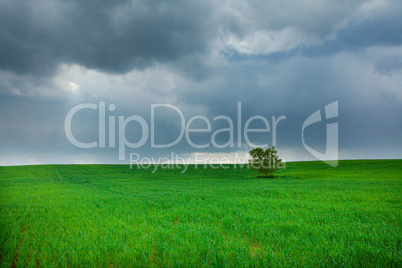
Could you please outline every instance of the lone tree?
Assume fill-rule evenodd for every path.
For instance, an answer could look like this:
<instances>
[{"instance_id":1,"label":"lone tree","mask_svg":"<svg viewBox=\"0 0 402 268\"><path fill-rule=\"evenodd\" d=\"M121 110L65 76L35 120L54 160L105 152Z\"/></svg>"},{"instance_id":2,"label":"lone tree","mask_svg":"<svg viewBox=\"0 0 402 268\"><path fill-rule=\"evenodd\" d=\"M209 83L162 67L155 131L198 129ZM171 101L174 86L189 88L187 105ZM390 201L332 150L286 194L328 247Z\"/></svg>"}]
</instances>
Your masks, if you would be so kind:
<instances>
[{"instance_id":1,"label":"lone tree","mask_svg":"<svg viewBox=\"0 0 402 268\"><path fill-rule=\"evenodd\" d=\"M271 178L274 177L274 172L281 169L285 169L285 164L282 160L278 155L274 145L272 148L267 148L265 151L261 148L256 148L250 151L249 153L251 157L249 161L249 167L254 170L262 174L263 177L267 177Z\"/></svg>"}]
</instances>

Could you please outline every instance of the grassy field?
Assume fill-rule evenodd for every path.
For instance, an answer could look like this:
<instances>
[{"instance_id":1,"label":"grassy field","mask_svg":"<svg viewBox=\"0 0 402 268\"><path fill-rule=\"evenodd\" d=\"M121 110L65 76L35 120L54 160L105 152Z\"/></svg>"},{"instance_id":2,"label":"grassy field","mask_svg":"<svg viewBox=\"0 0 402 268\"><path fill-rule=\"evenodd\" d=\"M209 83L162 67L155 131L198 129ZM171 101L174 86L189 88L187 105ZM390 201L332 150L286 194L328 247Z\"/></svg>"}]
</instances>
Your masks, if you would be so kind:
<instances>
[{"instance_id":1,"label":"grassy field","mask_svg":"<svg viewBox=\"0 0 402 268\"><path fill-rule=\"evenodd\" d=\"M257 178L254 172L245 168L207 169L191 167L183 174L177 169L150 171L122 165L65 165L0 167L0 263L2 267L69 266L110 267L123 266L250 266L401 267L402 263L402 160L341 161L339 167L333 168L320 162L302 162L288 163L286 170L279 172L277 178L269 179Z\"/></svg>"}]
</instances>

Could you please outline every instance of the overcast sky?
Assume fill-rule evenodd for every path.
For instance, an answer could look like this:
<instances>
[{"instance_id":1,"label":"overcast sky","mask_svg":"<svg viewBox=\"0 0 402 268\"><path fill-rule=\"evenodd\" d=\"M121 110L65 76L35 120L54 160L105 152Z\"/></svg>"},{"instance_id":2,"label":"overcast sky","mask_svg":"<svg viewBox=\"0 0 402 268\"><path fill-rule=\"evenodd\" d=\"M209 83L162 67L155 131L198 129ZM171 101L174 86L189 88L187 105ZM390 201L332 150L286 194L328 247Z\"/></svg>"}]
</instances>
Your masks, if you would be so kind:
<instances>
[{"instance_id":1,"label":"overcast sky","mask_svg":"<svg viewBox=\"0 0 402 268\"><path fill-rule=\"evenodd\" d=\"M184 157L197 153L220 156L246 152L251 148L243 134L239 144L238 128L244 129L247 119L253 116L265 117L269 122L270 132L251 133L248 138L254 144L272 146L273 130L272 118L287 117L277 123L276 144L280 154L288 161L315 159L302 144L302 125L309 116L321 108L323 120L309 126L304 132L304 143L318 152L325 153L327 129L324 107L337 101L339 115L328 122L338 124L339 158L402 158L402 1L371 0L237 1L180 1L106 1L0 0L0 165L51 163L127 163L129 153L137 153L143 157L169 156L173 153ZM171 104L182 112L186 123L194 116L204 116L211 124L211 132L189 134L192 143L209 147L195 149L184 136L177 144L168 148L151 148L151 104ZM124 119L134 115L143 118L150 130L143 145L136 148L125 148L125 161L119 161L119 145L122 135L119 131L119 116ZM155 144L167 144L176 140L181 133L182 123L176 110L160 107L155 110L154 123ZM84 108L73 115L71 127L74 138L83 143L96 142L99 147L99 114L101 103L105 103L105 147L87 149L75 147L65 135L65 119L71 108L84 103L96 105L97 109ZM133 144L140 141L142 130L139 121L128 122L124 136ZM213 120L218 116L225 116L233 121L233 146L230 145L230 131L212 134L229 126L228 119ZM109 125L115 119L115 148L109 144ZM190 128L206 128L206 121L194 119ZM264 122L258 119L249 124L250 128L265 128ZM239 104L241 108L240 125L238 124ZM212 145L212 137L220 147ZM111 103L116 109L107 109Z\"/></svg>"}]
</instances>

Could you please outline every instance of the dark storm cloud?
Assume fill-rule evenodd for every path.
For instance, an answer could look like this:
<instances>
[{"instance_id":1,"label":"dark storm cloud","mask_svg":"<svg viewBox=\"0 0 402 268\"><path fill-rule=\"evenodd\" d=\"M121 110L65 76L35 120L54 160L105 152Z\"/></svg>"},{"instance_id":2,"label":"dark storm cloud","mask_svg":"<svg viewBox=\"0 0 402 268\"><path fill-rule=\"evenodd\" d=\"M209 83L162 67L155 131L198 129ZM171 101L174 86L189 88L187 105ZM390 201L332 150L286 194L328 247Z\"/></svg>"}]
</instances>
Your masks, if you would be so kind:
<instances>
[{"instance_id":1,"label":"dark storm cloud","mask_svg":"<svg viewBox=\"0 0 402 268\"><path fill-rule=\"evenodd\" d=\"M104 72L124 73L134 69L143 69L157 63L171 63L195 77L200 76L199 72L207 74L207 65L204 58L221 37L223 41L232 35L241 38L254 31L263 30L281 30L291 27L307 38L323 40L334 32L338 24L356 11L364 1L358 1L310 5L300 2L289 5L283 2L273 1L251 1L246 3L238 1L228 4L211 1L132 1L125 0L113 1L57 1L45 0L36 2L17 0L15 1L0 1L0 50L7 53L0 53L0 69L22 74L52 75L60 63L77 64Z\"/></svg>"},{"instance_id":2,"label":"dark storm cloud","mask_svg":"<svg viewBox=\"0 0 402 268\"><path fill-rule=\"evenodd\" d=\"M82 102L114 104L117 108L106 116L121 116L140 115L150 124L150 105L156 103L170 103L182 109L187 122L194 115L206 116L212 124L212 131L228 127L226 122L212 120L216 116L223 115L233 119L235 147L195 149L184 140L172 148L162 149L150 148L150 138L143 147L128 151L150 156L171 153L192 153L196 152L225 153L248 149L243 138L241 148L237 148L237 101L242 105L242 127L250 116L262 115L272 122L272 117L287 116L277 126L277 147L301 152L295 159L302 159L308 152L302 147L301 130L304 120L315 111L334 101L339 101L339 143L341 151L347 151L341 157L376 157L381 150L380 157L400 157L402 128L401 113L402 57L401 16L397 13L402 7L399 1L295 1L291 3L283 1L168 1L4 1L0 0L0 163L60 162L75 163L80 159L90 162L118 162L118 148L79 149L69 143L64 132L64 120L69 109ZM98 112L88 110L74 116L73 131L78 139L85 142L97 141L98 135ZM176 113L159 112L156 121L156 143L168 143L178 138L179 121ZM306 131L306 143L322 151L325 146L325 121ZM272 144L272 132L253 136L252 142ZM127 126L127 138L131 141L138 139L138 123ZM191 136L196 144L211 143L211 134ZM225 144L228 140L228 134L217 135L217 144Z\"/></svg>"},{"instance_id":3,"label":"dark storm cloud","mask_svg":"<svg viewBox=\"0 0 402 268\"><path fill-rule=\"evenodd\" d=\"M362 21L360 20L352 20L347 27L341 29L337 32L337 36L333 40L329 40L318 46L312 46L307 48L302 52L307 56L319 56L342 52L345 51L357 51L372 46L380 46L384 47L389 46L400 46L402 43L402 16L400 16L400 11L402 8L402 3L399 2L385 9L381 10L373 16L367 18Z\"/></svg>"},{"instance_id":4,"label":"dark storm cloud","mask_svg":"<svg viewBox=\"0 0 402 268\"><path fill-rule=\"evenodd\" d=\"M0 24L2 29L0 33L0 68L21 74L32 73L40 75L50 75L60 63L75 63L90 68L108 72L123 73L135 68L144 68L151 65L155 62L164 62L177 60L184 55L203 52L208 48L210 37L215 34L216 29L212 29L205 18L211 11L210 7L202 1L168 1L107 1L35 1L0 1Z\"/></svg>"},{"instance_id":5,"label":"dark storm cloud","mask_svg":"<svg viewBox=\"0 0 402 268\"><path fill-rule=\"evenodd\" d=\"M399 13L402 8L402 2L395 2L388 6L379 8L377 12L369 16L352 18L342 27L336 31L328 25L324 23L326 31L321 31L317 30L314 35L319 35L323 41L316 45L311 45L301 44L291 49L267 54L261 54L249 55L241 53L232 48L227 48L220 53L230 62L243 61L268 61L273 63L279 62L299 56L314 57L325 56L345 52L358 52L369 47L389 47L402 45L402 17ZM394 55L386 59L381 59L377 66L379 72L389 72L396 69L400 69L401 63L400 55ZM305 30L309 34L314 33L314 26ZM330 35L332 29L334 36L325 41L326 35ZM318 28L321 23L317 23Z\"/></svg>"}]
</instances>

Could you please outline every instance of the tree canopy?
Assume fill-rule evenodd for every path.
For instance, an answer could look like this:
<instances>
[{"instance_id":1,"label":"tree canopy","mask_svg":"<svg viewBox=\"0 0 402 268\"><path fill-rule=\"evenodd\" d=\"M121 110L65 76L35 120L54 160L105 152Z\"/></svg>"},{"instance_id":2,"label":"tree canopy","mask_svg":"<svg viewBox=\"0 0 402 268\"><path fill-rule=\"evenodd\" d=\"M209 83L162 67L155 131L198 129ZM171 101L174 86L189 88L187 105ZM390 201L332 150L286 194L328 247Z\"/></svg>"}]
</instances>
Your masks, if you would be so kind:
<instances>
[{"instance_id":1,"label":"tree canopy","mask_svg":"<svg viewBox=\"0 0 402 268\"><path fill-rule=\"evenodd\" d=\"M251 169L261 173L263 177L274 177L274 172L281 169L285 169L285 164L282 160L278 155L274 145L272 148L263 149L258 147L254 149L249 152L251 158L249 161L249 165Z\"/></svg>"}]
</instances>

